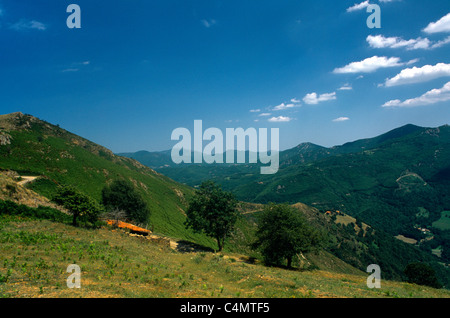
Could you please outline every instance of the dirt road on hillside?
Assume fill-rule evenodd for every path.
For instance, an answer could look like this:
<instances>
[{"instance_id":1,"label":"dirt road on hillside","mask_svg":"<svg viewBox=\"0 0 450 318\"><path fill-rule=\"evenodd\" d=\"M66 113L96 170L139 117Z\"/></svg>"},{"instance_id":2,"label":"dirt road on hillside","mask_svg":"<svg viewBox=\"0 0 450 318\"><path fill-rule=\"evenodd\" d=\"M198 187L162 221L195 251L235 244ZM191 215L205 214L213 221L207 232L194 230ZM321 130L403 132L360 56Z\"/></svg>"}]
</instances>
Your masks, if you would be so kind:
<instances>
[{"instance_id":1,"label":"dirt road on hillside","mask_svg":"<svg viewBox=\"0 0 450 318\"><path fill-rule=\"evenodd\" d=\"M37 179L39 177L33 176L21 176L22 180L16 183L18 183L18 184L23 186Z\"/></svg>"}]
</instances>

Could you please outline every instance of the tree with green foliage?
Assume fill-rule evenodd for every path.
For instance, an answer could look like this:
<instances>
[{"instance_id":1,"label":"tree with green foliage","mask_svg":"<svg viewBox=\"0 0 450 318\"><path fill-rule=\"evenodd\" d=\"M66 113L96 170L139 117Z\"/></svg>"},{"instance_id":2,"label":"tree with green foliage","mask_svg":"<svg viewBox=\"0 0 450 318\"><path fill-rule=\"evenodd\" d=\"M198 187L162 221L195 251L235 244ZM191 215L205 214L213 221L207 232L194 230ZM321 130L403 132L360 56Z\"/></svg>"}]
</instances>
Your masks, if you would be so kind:
<instances>
[{"instance_id":1,"label":"tree with green foliage","mask_svg":"<svg viewBox=\"0 0 450 318\"><path fill-rule=\"evenodd\" d=\"M62 186L57 189L57 192L53 199L55 203L59 204L68 210L73 216L72 224L75 226L78 226L77 220L80 218L91 223L93 225L95 225L102 210L98 203L88 196L80 192L75 188L71 186Z\"/></svg>"},{"instance_id":2,"label":"tree with green foliage","mask_svg":"<svg viewBox=\"0 0 450 318\"><path fill-rule=\"evenodd\" d=\"M150 215L150 209L140 194L131 183L124 180L114 180L111 184L104 187L102 191L102 203L106 209L111 211L116 210L120 210L125 212L128 218L138 222L143 223L147 221Z\"/></svg>"},{"instance_id":3,"label":"tree with green foliage","mask_svg":"<svg viewBox=\"0 0 450 318\"><path fill-rule=\"evenodd\" d=\"M238 218L239 214L237 210L237 202L232 194L224 191L212 181L207 181L202 183L189 203L189 206L186 212L187 216L185 223L186 228L192 228L195 232L204 234L217 240L218 250L222 251L227 237L232 233L235 224Z\"/></svg>"},{"instance_id":4,"label":"tree with green foliage","mask_svg":"<svg viewBox=\"0 0 450 318\"><path fill-rule=\"evenodd\" d=\"M253 249L260 249L266 264L280 266L283 260L286 259L288 268L292 266L292 261L294 256L308 252L321 247L324 242L324 235L310 226L301 212L286 204L269 204L265 209L258 221L258 228L256 234L257 241L253 244Z\"/></svg>"},{"instance_id":5,"label":"tree with green foliage","mask_svg":"<svg viewBox=\"0 0 450 318\"><path fill-rule=\"evenodd\" d=\"M436 276L435 270L428 264L422 263L416 262L418 263L412 263L407 265L404 272L406 276L409 283L420 285L423 285L435 288L442 288L442 286L439 282Z\"/></svg>"},{"instance_id":6,"label":"tree with green foliage","mask_svg":"<svg viewBox=\"0 0 450 318\"><path fill-rule=\"evenodd\" d=\"M441 256L442 260L446 263L450 263L450 243L448 243L446 242L442 247L442 252Z\"/></svg>"}]
</instances>

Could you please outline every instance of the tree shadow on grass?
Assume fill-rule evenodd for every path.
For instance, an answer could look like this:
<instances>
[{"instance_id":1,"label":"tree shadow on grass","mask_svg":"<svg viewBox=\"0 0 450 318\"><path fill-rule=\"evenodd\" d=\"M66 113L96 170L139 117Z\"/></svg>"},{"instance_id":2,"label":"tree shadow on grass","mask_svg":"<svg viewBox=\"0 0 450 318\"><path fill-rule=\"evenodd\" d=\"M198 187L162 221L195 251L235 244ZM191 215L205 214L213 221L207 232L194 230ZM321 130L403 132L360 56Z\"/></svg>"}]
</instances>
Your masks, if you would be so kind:
<instances>
[{"instance_id":1,"label":"tree shadow on grass","mask_svg":"<svg viewBox=\"0 0 450 318\"><path fill-rule=\"evenodd\" d=\"M177 246L176 250L179 252L183 253L202 252L215 252L215 250L211 248L187 241L181 240L182 241L177 241Z\"/></svg>"}]
</instances>

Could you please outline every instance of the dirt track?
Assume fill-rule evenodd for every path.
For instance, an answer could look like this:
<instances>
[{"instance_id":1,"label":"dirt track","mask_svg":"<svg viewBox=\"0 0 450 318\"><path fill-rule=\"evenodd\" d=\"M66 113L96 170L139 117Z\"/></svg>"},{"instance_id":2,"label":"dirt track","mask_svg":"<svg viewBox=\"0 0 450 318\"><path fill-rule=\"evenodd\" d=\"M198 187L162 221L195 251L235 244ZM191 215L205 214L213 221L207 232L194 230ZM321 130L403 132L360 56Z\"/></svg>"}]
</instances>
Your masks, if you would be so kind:
<instances>
[{"instance_id":1,"label":"dirt track","mask_svg":"<svg viewBox=\"0 0 450 318\"><path fill-rule=\"evenodd\" d=\"M22 180L18 182L18 184L24 186L24 185L33 181L39 177L33 176L21 176Z\"/></svg>"}]
</instances>

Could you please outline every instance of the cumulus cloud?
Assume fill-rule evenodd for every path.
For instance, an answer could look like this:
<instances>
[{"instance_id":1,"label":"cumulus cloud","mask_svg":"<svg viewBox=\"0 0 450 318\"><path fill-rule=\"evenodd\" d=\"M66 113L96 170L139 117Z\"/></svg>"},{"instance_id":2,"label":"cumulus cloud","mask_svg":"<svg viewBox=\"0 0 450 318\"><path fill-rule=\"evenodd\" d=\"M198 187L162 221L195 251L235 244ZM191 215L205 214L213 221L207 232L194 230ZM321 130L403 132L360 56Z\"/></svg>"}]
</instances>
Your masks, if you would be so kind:
<instances>
[{"instance_id":1,"label":"cumulus cloud","mask_svg":"<svg viewBox=\"0 0 450 318\"><path fill-rule=\"evenodd\" d=\"M450 13L449 13L443 17L439 20L435 22L430 23L423 31L429 34L445 32L450 32Z\"/></svg>"},{"instance_id":2,"label":"cumulus cloud","mask_svg":"<svg viewBox=\"0 0 450 318\"><path fill-rule=\"evenodd\" d=\"M337 99L336 98L336 94L335 92L318 95L317 93L313 92L314 93L307 94L303 99L304 102L309 105L315 105L321 102L333 100Z\"/></svg>"},{"instance_id":3,"label":"cumulus cloud","mask_svg":"<svg viewBox=\"0 0 450 318\"><path fill-rule=\"evenodd\" d=\"M438 48L443 46L449 43L450 43L450 36L449 36L443 40L439 41L434 44L433 44L431 48Z\"/></svg>"},{"instance_id":4,"label":"cumulus cloud","mask_svg":"<svg viewBox=\"0 0 450 318\"><path fill-rule=\"evenodd\" d=\"M426 82L438 78L443 77L450 76L450 64L439 63L433 66L431 65L426 65L422 67L418 67L408 68L403 70L398 74L394 77L386 80L385 85L387 87Z\"/></svg>"},{"instance_id":5,"label":"cumulus cloud","mask_svg":"<svg viewBox=\"0 0 450 318\"><path fill-rule=\"evenodd\" d=\"M382 35L374 35L376 36L369 35L366 40L372 48L390 48L394 49L399 48L404 48L408 50L429 49L433 49L441 47L446 44L450 43L450 37L440 41L434 43L427 38L421 38L406 40L400 37L385 37Z\"/></svg>"},{"instance_id":6,"label":"cumulus cloud","mask_svg":"<svg viewBox=\"0 0 450 318\"><path fill-rule=\"evenodd\" d=\"M386 58L388 57L382 57L374 56L358 62L353 62L341 68L337 68L332 72L337 74L360 73L371 73L377 71L378 69L402 66L404 63L400 63L400 58L396 57Z\"/></svg>"},{"instance_id":7,"label":"cumulus cloud","mask_svg":"<svg viewBox=\"0 0 450 318\"><path fill-rule=\"evenodd\" d=\"M345 11L349 12L352 12L361 10L365 9L370 5L369 0L366 0L366 1L359 3L357 3L350 7Z\"/></svg>"},{"instance_id":8,"label":"cumulus cloud","mask_svg":"<svg viewBox=\"0 0 450 318\"><path fill-rule=\"evenodd\" d=\"M416 98L409 99L404 101L398 100L392 100L386 103L381 107L413 107L430 105L450 100L450 82L448 82L440 89L434 89L427 92L421 96Z\"/></svg>"},{"instance_id":9,"label":"cumulus cloud","mask_svg":"<svg viewBox=\"0 0 450 318\"><path fill-rule=\"evenodd\" d=\"M286 110L287 109L292 108L296 105L292 104L287 104L283 103L279 105L278 105L273 108L274 111Z\"/></svg>"},{"instance_id":10,"label":"cumulus cloud","mask_svg":"<svg viewBox=\"0 0 450 318\"><path fill-rule=\"evenodd\" d=\"M356 3L352 6L346 9L347 12L351 12L360 11L365 9L371 5L370 1L368 0L367 0L360 3ZM380 3L387 3L397 1L399 0L379 0Z\"/></svg>"},{"instance_id":11,"label":"cumulus cloud","mask_svg":"<svg viewBox=\"0 0 450 318\"><path fill-rule=\"evenodd\" d=\"M295 98L293 98L290 103L284 103L284 102L279 105L275 106L272 110L274 111L278 111L290 109L297 107L300 107L300 101Z\"/></svg>"},{"instance_id":12,"label":"cumulus cloud","mask_svg":"<svg viewBox=\"0 0 450 318\"><path fill-rule=\"evenodd\" d=\"M289 122L293 119L292 118L283 116L279 116L277 117L273 117L268 120L270 122Z\"/></svg>"},{"instance_id":13,"label":"cumulus cloud","mask_svg":"<svg viewBox=\"0 0 450 318\"><path fill-rule=\"evenodd\" d=\"M420 38L415 39L405 40L399 37L385 37L381 35L377 35L375 36L369 35L366 40L372 48L405 48L409 50L422 49L426 49L430 48L431 41L426 38Z\"/></svg>"},{"instance_id":14,"label":"cumulus cloud","mask_svg":"<svg viewBox=\"0 0 450 318\"><path fill-rule=\"evenodd\" d=\"M350 120L350 118L346 117L340 117L335 119L334 118L333 122L342 122Z\"/></svg>"}]
</instances>

